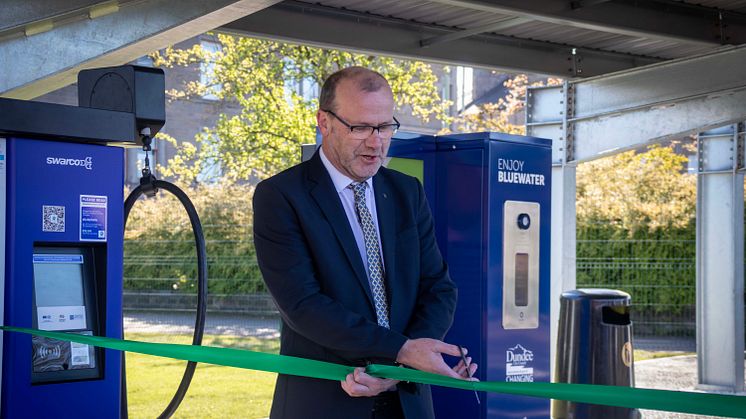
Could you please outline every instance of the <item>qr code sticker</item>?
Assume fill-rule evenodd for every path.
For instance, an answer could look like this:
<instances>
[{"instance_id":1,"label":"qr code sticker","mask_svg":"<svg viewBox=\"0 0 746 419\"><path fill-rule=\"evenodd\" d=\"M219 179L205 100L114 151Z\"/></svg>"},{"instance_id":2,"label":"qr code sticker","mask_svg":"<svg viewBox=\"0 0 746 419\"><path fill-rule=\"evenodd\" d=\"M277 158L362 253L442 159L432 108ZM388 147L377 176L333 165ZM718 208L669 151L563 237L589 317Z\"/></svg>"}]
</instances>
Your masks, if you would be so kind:
<instances>
[{"instance_id":1,"label":"qr code sticker","mask_svg":"<svg viewBox=\"0 0 746 419\"><path fill-rule=\"evenodd\" d=\"M43 225L42 232L65 232L65 206L49 206L43 205Z\"/></svg>"}]
</instances>

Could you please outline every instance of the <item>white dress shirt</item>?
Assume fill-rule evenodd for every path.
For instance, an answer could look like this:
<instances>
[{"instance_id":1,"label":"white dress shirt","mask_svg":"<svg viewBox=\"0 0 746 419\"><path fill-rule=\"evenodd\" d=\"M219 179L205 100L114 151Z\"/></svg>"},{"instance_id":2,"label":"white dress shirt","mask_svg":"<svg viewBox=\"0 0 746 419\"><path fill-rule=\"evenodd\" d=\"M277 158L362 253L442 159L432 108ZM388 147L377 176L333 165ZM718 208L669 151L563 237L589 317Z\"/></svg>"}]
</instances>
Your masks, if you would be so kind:
<instances>
[{"instance_id":1,"label":"white dress shirt","mask_svg":"<svg viewBox=\"0 0 746 419\"><path fill-rule=\"evenodd\" d=\"M363 233L356 211L355 206L354 192L349 186L354 183L358 183L340 172L329 160L325 155L323 148L320 148L320 157L333 182L345 212L352 231L367 275L369 280L369 269ZM367 206L374 224L379 244L379 249L382 249L375 200L372 178L368 178L365 182L369 185L365 190ZM383 257L381 254L381 263L384 268L383 261Z\"/></svg>"}]
</instances>

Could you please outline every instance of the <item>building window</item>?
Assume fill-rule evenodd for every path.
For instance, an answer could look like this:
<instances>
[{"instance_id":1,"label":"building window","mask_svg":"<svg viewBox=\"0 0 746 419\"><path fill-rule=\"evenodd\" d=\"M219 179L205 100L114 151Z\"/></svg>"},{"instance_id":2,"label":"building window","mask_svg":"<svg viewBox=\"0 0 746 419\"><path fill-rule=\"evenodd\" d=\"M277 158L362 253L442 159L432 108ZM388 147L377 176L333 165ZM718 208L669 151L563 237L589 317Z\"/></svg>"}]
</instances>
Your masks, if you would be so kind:
<instances>
[{"instance_id":1,"label":"building window","mask_svg":"<svg viewBox=\"0 0 746 419\"><path fill-rule=\"evenodd\" d=\"M219 155L220 137L216 134L208 134L210 137L203 137L203 141L200 147L203 147L202 154L200 171L197 175L195 180L199 183L206 184L213 184L219 182L223 175L222 160L218 157ZM207 146L207 150L203 148Z\"/></svg>"},{"instance_id":2,"label":"building window","mask_svg":"<svg viewBox=\"0 0 746 419\"><path fill-rule=\"evenodd\" d=\"M222 84L215 84L215 65L214 58L216 54L220 52L222 47L219 42L211 40L201 40L200 44L204 51L208 53L209 56L207 60L202 62L200 66L200 81L202 85L206 86L208 90L202 97L209 100L217 100L218 98L216 94L222 91Z\"/></svg>"},{"instance_id":3,"label":"building window","mask_svg":"<svg viewBox=\"0 0 746 419\"><path fill-rule=\"evenodd\" d=\"M469 67L458 66L456 69L456 104L457 112L462 112L468 104L469 105L473 100L473 89L474 85L473 80L473 68Z\"/></svg>"},{"instance_id":4,"label":"building window","mask_svg":"<svg viewBox=\"0 0 746 419\"><path fill-rule=\"evenodd\" d=\"M698 173L698 157L695 153L695 155L688 155L687 172L690 174L694 174Z\"/></svg>"},{"instance_id":5,"label":"building window","mask_svg":"<svg viewBox=\"0 0 746 419\"><path fill-rule=\"evenodd\" d=\"M318 84L314 79L308 78L304 78L299 86L300 88L299 95L304 98L304 101L309 102L313 100L318 98L320 88Z\"/></svg>"},{"instance_id":6,"label":"building window","mask_svg":"<svg viewBox=\"0 0 746 419\"><path fill-rule=\"evenodd\" d=\"M288 104L292 106L292 95L293 93L301 97L305 102L309 102L318 98L320 87L316 81L310 77L306 77L301 80L294 78L286 77L284 84L284 95ZM285 58L285 65L292 74L295 69L295 63L290 58Z\"/></svg>"},{"instance_id":7,"label":"building window","mask_svg":"<svg viewBox=\"0 0 746 419\"><path fill-rule=\"evenodd\" d=\"M453 77L452 72L446 69L443 74L440 78L441 81L440 92L441 97L443 100L450 101L452 97L452 81Z\"/></svg>"},{"instance_id":8,"label":"building window","mask_svg":"<svg viewBox=\"0 0 746 419\"><path fill-rule=\"evenodd\" d=\"M202 165L199 172L196 177L196 182L203 184L213 184L219 182L222 176L222 166L220 160L212 158L203 160Z\"/></svg>"}]
</instances>

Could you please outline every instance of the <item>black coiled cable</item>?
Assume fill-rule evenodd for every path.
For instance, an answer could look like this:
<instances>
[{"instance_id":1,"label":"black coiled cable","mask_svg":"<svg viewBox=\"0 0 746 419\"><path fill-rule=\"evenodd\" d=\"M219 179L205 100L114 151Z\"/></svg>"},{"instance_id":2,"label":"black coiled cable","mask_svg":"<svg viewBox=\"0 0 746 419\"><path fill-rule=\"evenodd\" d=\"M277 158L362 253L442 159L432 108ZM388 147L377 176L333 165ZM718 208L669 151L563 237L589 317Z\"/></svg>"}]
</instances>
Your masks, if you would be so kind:
<instances>
[{"instance_id":1,"label":"black coiled cable","mask_svg":"<svg viewBox=\"0 0 746 419\"><path fill-rule=\"evenodd\" d=\"M207 303L207 256L204 236L200 220L193 204L186 194L177 186L169 182L155 179L152 175L144 183L141 179L141 185L135 188L126 199L124 205L124 221L125 229L131 208L140 196L145 193L153 196L158 189L167 190L178 199L186 210L194 233L197 254L198 276L197 303L197 312L192 343L194 345L201 345L204 331ZM170 418L180 405L190 385L197 363L189 361L186 367L181 381L171 401L158 418ZM122 418L128 418L126 394L126 379L124 357L124 352L122 352Z\"/></svg>"}]
</instances>

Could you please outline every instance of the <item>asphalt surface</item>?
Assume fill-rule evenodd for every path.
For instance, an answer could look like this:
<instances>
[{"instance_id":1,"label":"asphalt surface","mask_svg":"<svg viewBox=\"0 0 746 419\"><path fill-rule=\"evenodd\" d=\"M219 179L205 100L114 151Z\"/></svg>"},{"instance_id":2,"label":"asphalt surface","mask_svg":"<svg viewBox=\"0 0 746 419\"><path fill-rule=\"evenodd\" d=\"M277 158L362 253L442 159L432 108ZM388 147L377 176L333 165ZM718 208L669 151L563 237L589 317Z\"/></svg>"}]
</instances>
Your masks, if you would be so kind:
<instances>
[{"instance_id":1,"label":"asphalt surface","mask_svg":"<svg viewBox=\"0 0 746 419\"><path fill-rule=\"evenodd\" d=\"M686 391L701 391L696 388L697 382L697 368L696 355L683 355L635 362L635 386L641 388L647 388ZM643 419L675 419L712 418L712 416L694 415L666 412L641 410Z\"/></svg>"},{"instance_id":2,"label":"asphalt surface","mask_svg":"<svg viewBox=\"0 0 746 419\"><path fill-rule=\"evenodd\" d=\"M205 333L210 334L240 336L250 336L262 338L279 338L280 319L276 318L255 318L239 315L208 312L205 323ZM186 334L192 334L194 329L195 315L190 312L150 312L126 312L124 322L125 332L132 333Z\"/></svg>"}]
</instances>

